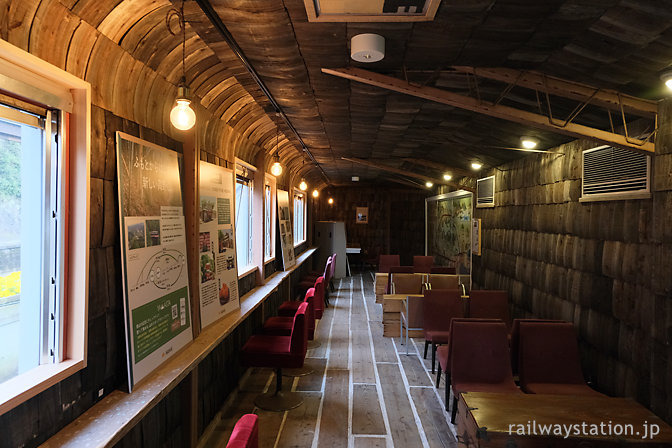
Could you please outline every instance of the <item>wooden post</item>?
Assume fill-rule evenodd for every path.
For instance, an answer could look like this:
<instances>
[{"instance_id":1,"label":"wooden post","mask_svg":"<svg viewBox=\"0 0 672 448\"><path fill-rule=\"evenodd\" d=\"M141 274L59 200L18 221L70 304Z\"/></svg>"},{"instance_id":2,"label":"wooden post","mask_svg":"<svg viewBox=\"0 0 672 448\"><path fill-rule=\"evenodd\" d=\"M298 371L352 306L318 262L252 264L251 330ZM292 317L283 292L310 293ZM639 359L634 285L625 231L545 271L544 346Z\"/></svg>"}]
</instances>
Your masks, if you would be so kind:
<instances>
[{"instance_id":1,"label":"wooden post","mask_svg":"<svg viewBox=\"0 0 672 448\"><path fill-rule=\"evenodd\" d=\"M201 327L199 302L200 298L199 289L199 256L198 251L199 223L198 210L199 190L198 186L199 172L199 151L196 139L197 133L195 129L184 133L183 152L184 186L184 207L187 253L188 273L190 288L193 338L196 338L200 333Z\"/></svg>"}]
</instances>

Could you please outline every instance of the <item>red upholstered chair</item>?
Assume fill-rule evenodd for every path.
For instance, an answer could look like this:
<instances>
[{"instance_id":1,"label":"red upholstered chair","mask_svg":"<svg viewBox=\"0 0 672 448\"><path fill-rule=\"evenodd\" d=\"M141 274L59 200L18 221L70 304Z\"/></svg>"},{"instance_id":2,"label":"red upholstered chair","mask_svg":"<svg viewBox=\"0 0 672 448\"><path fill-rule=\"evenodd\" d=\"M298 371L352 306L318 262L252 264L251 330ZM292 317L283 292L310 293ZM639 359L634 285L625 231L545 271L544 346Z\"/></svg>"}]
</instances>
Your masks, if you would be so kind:
<instances>
[{"instance_id":1,"label":"red upholstered chair","mask_svg":"<svg viewBox=\"0 0 672 448\"><path fill-rule=\"evenodd\" d=\"M451 361L451 387L454 395L451 422L454 423L457 410L457 397L463 392L521 393L514 382L511 370L506 327L505 323L485 322L454 322L452 330Z\"/></svg>"},{"instance_id":2,"label":"red upholstered chair","mask_svg":"<svg viewBox=\"0 0 672 448\"><path fill-rule=\"evenodd\" d=\"M453 324L456 322L502 322L501 320L495 319L482 319L460 318L453 318L451 321L448 343L445 344L438 347L436 353L436 357L438 361L436 383L436 387L438 388L440 384L440 380L442 371L445 372L446 383L445 392L445 402L446 410L450 410L448 409L450 390L450 356L452 345L451 343L452 339L450 336L452 333Z\"/></svg>"},{"instance_id":3,"label":"red upholstered chair","mask_svg":"<svg viewBox=\"0 0 672 448\"><path fill-rule=\"evenodd\" d=\"M391 294L391 287L393 275L396 273L413 273L413 266L391 266L389 269L387 286L386 289L386 294Z\"/></svg>"},{"instance_id":4,"label":"red upholstered chair","mask_svg":"<svg viewBox=\"0 0 672 448\"><path fill-rule=\"evenodd\" d=\"M324 306L328 306L328 293L327 286L329 281L332 274L332 257L329 257L325 266L325 269L322 275L314 277L307 277L302 280L299 284L298 288L298 292L305 295L305 291L314 286L319 276L324 278L325 291L322 295Z\"/></svg>"},{"instance_id":5,"label":"red upholstered chair","mask_svg":"<svg viewBox=\"0 0 672 448\"><path fill-rule=\"evenodd\" d=\"M226 448L258 448L258 416L254 414L244 414L237 422L226 446Z\"/></svg>"},{"instance_id":6,"label":"red upholstered chair","mask_svg":"<svg viewBox=\"0 0 672 448\"><path fill-rule=\"evenodd\" d=\"M512 371L514 376L518 374L518 370L519 350L518 351L519 344L520 324L528 322L551 323L557 323L566 322L566 321L559 320L539 319L533 318L528 319L514 319L512 324L510 336L510 348Z\"/></svg>"},{"instance_id":7,"label":"red upholstered chair","mask_svg":"<svg viewBox=\"0 0 672 448\"><path fill-rule=\"evenodd\" d=\"M413 259L414 272L419 273L430 273L431 269L434 264L434 256L414 256Z\"/></svg>"},{"instance_id":8,"label":"red upholstered chair","mask_svg":"<svg viewBox=\"0 0 672 448\"><path fill-rule=\"evenodd\" d=\"M438 266L432 266L430 272L430 274L444 274L455 275L456 273L456 268L454 267Z\"/></svg>"},{"instance_id":9,"label":"red upholstered chair","mask_svg":"<svg viewBox=\"0 0 672 448\"><path fill-rule=\"evenodd\" d=\"M313 296L314 296L313 306L315 319L321 319L324 311L324 296L325 280L323 276L317 278L313 286L314 292ZM302 302L298 301L285 301L278 309L278 316L292 317L295 315L296 311ZM305 295L304 300L305 302Z\"/></svg>"},{"instance_id":10,"label":"red upholstered chair","mask_svg":"<svg viewBox=\"0 0 672 448\"><path fill-rule=\"evenodd\" d=\"M468 308L468 317L473 318L500 319L507 325L507 331L510 331L511 325L509 310L508 293L502 290L472 290L469 295Z\"/></svg>"},{"instance_id":11,"label":"red upholstered chair","mask_svg":"<svg viewBox=\"0 0 672 448\"><path fill-rule=\"evenodd\" d=\"M577 342L573 324L569 323L557 323L523 322L520 326L519 355L519 372L521 389L527 393L569 395L590 395L599 396L603 395L588 386L585 381L582 373Z\"/></svg>"},{"instance_id":12,"label":"red upholstered chair","mask_svg":"<svg viewBox=\"0 0 672 448\"><path fill-rule=\"evenodd\" d=\"M381 254L379 258L378 267L378 272L383 273L389 273L391 267L400 266L400 256L398 255Z\"/></svg>"},{"instance_id":13,"label":"red upholstered chair","mask_svg":"<svg viewBox=\"0 0 672 448\"><path fill-rule=\"evenodd\" d=\"M307 329L306 316L308 304L302 302L294 318L292 331L290 336L261 335L252 335L242 348L240 353L241 361L247 367L272 367L276 369L276 391L272 393L267 393L257 396L254 402L256 406L262 409L274 411L284 411L300 406L303 402L301 395L295 392L282 392L282 368L299 368L303 366L307 348Z\"/></svg>"},{"instance_id":14,"label":"red upholstered chair","mask_svg":"<svg viewBox=\"0 0 672 448\"><path fill-rule=\"evenodd\" d=\"M434 374L437 345L448 344L450 333L451 319L464 317L464 311L463 302L459 290L430 289L425 291L422 303L424 322L424 330L425 344L424 357L426 360L428 345L432 344L432 372Z\"/></svg>"}]
</instances>

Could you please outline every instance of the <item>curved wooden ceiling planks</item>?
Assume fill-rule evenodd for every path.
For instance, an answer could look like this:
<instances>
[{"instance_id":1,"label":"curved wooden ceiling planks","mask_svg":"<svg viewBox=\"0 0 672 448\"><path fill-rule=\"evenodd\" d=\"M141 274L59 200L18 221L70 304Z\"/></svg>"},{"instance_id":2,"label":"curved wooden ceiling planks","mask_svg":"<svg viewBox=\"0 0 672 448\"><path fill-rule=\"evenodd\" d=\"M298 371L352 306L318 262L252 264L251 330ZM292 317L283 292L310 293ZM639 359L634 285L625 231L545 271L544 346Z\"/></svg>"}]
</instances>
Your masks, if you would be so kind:
<instances>
[{"instance_id":1,"label":"curved wooden ceiling planks","mask_svg":"<svg viewBox=\"0 0 672 448\"><path fill-rule=\"evenodd\" d=\"M180 35L172 35L166 27L165 18L173 4L166 0L117 0L111 1L89 0L0 0L0 37L17 46L91 83L93 104L148 128L179 138L168 119L176 93L176 85L182 75L182 40ZM247 73L228 47L218 44L208 46L188 23L186 31L186 70L196 102L202 102L195 107L200 118L197 130L201 142L207 142L208 150L221 157L231 160L236 156L252 163L259 151L271 152L275 150L276 123L264 112L269 103L251 83ZM298 156L298 151L280 130L280 137L289 144L283 159L293 152Z\"/></svg>"}]
</instances>

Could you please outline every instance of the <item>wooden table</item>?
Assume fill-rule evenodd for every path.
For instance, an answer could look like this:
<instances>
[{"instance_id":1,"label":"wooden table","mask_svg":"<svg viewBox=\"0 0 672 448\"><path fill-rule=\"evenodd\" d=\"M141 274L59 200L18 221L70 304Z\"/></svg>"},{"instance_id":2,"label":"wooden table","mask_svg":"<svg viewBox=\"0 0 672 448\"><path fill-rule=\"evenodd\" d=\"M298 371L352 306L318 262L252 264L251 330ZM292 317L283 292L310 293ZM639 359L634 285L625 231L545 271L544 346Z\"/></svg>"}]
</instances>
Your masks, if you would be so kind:
<instances>
[{"instance_id":1,"label":"wooden table","mask_svg":"<svg viewBox=\"0 0 672 448\"><path fill-rule=\"evenodd\" d=\"M458 408L457 432L459 442L470 448L509 447L525 448L550 447L579 447L583 448L631 446L650 447L672 447L672 428L647 409L632 400L621 398L556 395L508 394L471 392L460 394ZM563 434L547 435L542 428L549 429L549 424L552 432L561 430ZM618 435L623 431L624 425L631 425L630 435ZM651 438L652 431L657 428L659 432ZM571 433L565 438L566 431Z\"/></svg>"},{"instance_id":2,"label":"wooden table","mask_svg":"<svg viewBox=\"0 0 672 448\"><path fill-rule=\"evenodd\" d=\"M401 336L400 326L401 318L401 311L403 304L407 297L422 297L422 294L383 294L383 335L387 337L396 337ZM413 330L409 332L409 337L423 337L423 331Z\"/></svg>"}]
</instances>

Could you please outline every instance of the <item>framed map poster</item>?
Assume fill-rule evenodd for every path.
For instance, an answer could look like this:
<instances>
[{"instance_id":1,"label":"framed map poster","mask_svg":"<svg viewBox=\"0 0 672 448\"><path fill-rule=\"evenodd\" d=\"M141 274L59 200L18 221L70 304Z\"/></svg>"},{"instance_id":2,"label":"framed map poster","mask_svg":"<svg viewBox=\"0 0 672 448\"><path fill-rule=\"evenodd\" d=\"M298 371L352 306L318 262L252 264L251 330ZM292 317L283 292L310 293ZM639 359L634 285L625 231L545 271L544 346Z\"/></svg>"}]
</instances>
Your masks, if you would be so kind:
<instances>
[{"instance_id":1,"label":"framed map poster","mask_svg":"<svg viewBox=\"0 0 672 448\"><path fill-rule=\"evenodd\" d=\"M460 275L467 275L471 273L472 246L472 238L473 194L459 189L458 191L426 198L426 229L425 254L434 256L435 264L441 266L456 267L456 273Z\"/></svg>"},{"instance_id":2,"label":"framed map poster","mask_svg":"<svg viewBox=\"0 0 672 448\"><path fill-rule=\"evenodd\" d=\"M201 161L199 168L200 175L199 182L200 195L199 202L199 281L201 326L204 328L228 313L239 308L238 279L237 275L234 216L234 174L232 170Z\"/></svg>"},{"instance_id":3,"label":"framed map poster","mask_svg":"<svg viewBox=\"0 0 672 448\"><path fill-rule=\"evenodd\" d=\"M296 261L294 255L293 231L290 214L289 203L289 193L286 191L278 189L277 192L277 212L279 227L279 231L283 263L283 269L286 270L296 265Z\"/></svg>"},{"instance_id":4,"label":"framed map poster","mask_svg":"<svg viewBox=\"0 0 672 448\"><path fill-rule=\"evenodd\" d=\"M129 391L143 378L192 340L184 218L178 154L172 151L117 131L117 165L122 271Z\"/></svg>"}]
</instances>

